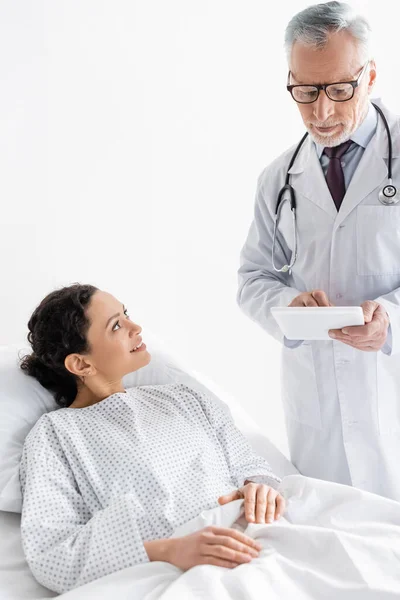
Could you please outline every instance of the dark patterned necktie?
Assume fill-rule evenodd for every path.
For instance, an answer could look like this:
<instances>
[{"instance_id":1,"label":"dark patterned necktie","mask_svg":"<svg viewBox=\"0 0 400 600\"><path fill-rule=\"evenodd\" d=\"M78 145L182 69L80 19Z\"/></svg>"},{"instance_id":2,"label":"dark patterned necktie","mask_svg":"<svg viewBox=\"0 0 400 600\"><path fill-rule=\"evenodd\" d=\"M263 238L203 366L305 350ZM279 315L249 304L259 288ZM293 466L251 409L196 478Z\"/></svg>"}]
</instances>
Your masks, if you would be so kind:
<instances>
[{"instance_id":1,"label":"dark patterned necktie","mask_svg":"<svg viewBox=\"0 0 400 600\"><path fill-rule=\"evenodd\" d=\"M335 147L328 147L324 148L324 153L330 158L326 177L326 181L331 194L337 209L339 211L345 192L345 187L344 176L341 161L342 156L344 155L352 144L352 140L349 140Z\"/></svg>"}]
</instances>

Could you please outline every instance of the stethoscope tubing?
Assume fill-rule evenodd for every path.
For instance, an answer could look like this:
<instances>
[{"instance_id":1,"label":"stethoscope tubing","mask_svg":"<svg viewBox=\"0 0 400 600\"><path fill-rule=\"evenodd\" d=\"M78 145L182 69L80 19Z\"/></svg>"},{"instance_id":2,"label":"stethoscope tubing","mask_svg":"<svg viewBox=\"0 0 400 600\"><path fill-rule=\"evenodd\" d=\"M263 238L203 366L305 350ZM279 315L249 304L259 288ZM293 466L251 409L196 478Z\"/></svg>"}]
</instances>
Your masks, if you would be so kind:
<instances>
[{"instance_id":1,"label":"stethoscope tubing","mask_svg":"<svg viewBox=\"0 0 400 600\"><path fill-rule=\"evenodd\" d=\"M307 131L301 139L296 148L289 163L286 174L285 183L278 195L275 211L272 252L272 265L274 270L278 272L285 272L290 271L297 259L297 235L296 206L296 201L294 188L290 183L290 171L303 145L309 134ZM289 192L290 208L292 213L294 234L293 239L293 250L290 263L278 269L275 264L275 247L280 213L283 205L284 195ZM379 198L382 203L390 205L390 202L382 202L381 196L387 188L392 187L393 189L392 196L397 196L397 191L392 182L392 140L389 126L382 110L374 103L372 103L382 119L387 133L388 145L388 183L379 194ZM397 203L393 201L391 204Z\"/></svg>"}]
</instances>

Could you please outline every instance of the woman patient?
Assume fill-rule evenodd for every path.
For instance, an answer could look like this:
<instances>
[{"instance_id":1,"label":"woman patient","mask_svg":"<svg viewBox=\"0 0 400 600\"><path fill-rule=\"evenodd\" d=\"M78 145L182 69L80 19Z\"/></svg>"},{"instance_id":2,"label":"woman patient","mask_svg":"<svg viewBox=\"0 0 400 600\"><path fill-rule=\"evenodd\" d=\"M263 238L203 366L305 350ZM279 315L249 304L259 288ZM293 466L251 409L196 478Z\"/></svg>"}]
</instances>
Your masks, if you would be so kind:
<instances>
[{"instance_id":1,"label":"woman patient","mask_svg":"<svg viewBox=\"0 0 400 600\"><path fill-rule=\"evenodd\" d=\"M28 339L34 352L22 359L21 368L53 393L59 409L43 415L30 432L25 442L20 468L23 503L21 526L22 542L27 561L36 579L46 587L61 593L122 568L149 561L165 561L185 570L202 563L231 568L250 561L262 549L258 543L235 529L210 527L184 537L170 538L175 529L203 511L239 498L245 499L245 516L248 522L272 522L284 513L284 499L276 491L280 481L263 458L256 455L245 438L235 426L226 405L182 384L147 386L125 389L121 381L124 376L147 365L151 358L141 337L141 328L130 320L127 309L111 295L90 285L75 284L50 293L37 307L28 323Z\"/></svg>"}]
</instances>

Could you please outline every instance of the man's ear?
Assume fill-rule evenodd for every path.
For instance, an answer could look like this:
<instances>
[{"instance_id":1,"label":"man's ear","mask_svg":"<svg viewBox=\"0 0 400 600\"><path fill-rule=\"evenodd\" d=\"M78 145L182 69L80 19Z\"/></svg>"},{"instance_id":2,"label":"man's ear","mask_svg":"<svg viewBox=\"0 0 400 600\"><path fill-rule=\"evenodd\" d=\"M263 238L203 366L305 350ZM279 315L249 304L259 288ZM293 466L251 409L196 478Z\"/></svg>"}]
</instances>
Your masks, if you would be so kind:
<instances>
[{"instance_id":1,"label":"man's ear","mask_svg":"<svg viewBox=\"0 0 400 600\"><path fill-rule=\"evenodd\" d=\"M368 88L368 94L372 94L371 93L375 84L376 78L377 77L376 64L374 60L371 60L370 63L369 77Z\"/></svg>"},{"instance_id":2,"label":"man's ear","mask_svg":"<svg viewBox=\"0 0 400 600\"><path fill-rule=\"evenodd\" d=\"M75 353L70 354L65 358L64 363L65 368L71 373L81 378L87 376L92 370L92 366L90 362L82 355Z\"/></svg>"}]
</instances>

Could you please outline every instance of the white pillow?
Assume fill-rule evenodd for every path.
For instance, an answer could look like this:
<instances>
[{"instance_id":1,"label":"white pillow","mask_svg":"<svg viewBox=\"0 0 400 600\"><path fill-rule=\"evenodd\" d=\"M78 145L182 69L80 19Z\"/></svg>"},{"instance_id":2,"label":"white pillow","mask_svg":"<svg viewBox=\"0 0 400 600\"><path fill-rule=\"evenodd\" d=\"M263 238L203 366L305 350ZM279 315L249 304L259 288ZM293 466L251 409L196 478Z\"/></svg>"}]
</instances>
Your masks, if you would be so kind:
<instances>
[{"instance_id":1,"label":"white pillow","mask_svg":"<svg viewBox=\"0 0 400 600\"><path fill-rule=\"evenodd\" d=\"M19 479L19 464L25 439L29 431L42 415L58 408L51 393L41 386L37 380L25 374L19 367L19 357L31 351L26 345L0 346L0 510L21 513L22 501ZM212 394L217 401L221 400L227 403L238 427L247 435L251 435L253 445L260 454L266 456L276 474L281 476L298 472L291 463L275 448L234 400L226 396L213 382L207 381L206 386L199 381L205 381L205 377L191 372L172 356L165 346L151 333L145 332L143 337L153 358L149 365L124 377L123 381L125 388L144 385L160 385L173 382L181 382L193 387Z\"/></svg>"}]
</instances>

